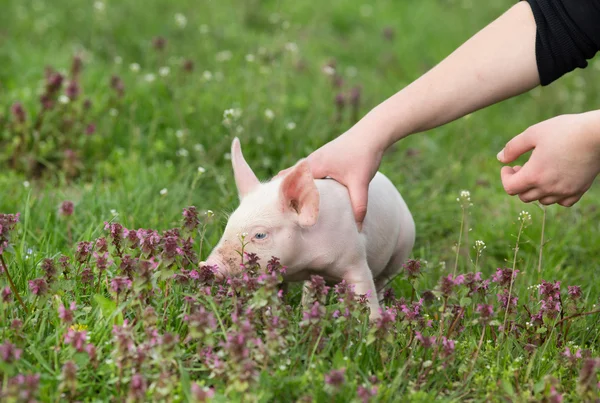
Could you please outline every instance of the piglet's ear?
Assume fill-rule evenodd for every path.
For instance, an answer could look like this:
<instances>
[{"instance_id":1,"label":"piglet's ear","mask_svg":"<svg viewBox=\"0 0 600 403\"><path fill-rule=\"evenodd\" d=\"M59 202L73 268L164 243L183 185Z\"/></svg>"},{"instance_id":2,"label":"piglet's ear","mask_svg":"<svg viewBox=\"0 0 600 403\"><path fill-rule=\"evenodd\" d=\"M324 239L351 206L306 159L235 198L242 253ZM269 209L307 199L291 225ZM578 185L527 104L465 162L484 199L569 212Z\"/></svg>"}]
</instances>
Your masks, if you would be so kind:
<instances>
[{"instance_id":1,"label":"piglet's ear","mask_svg":"<svg viewBox=\"0 0 600 403\"><path fill-rule=\"evenodd\" d=\"M316 224L319 212L319 203L320 199L318 190L315 183L307 161L303 159L294 166L284 177L280 189L280 198L283 210L296 215L298 224L302 227L310 227Z\"/></svg>"},{"instance_id":2,"label":"piglet's ear","mask_svg":"<svg viewBox=\"0 0 600 403\"><path fill-rule=\"evenodd\" d=\"M257 187L260 183L256 176L248 165L243 156L239 139L235 137L232 143L231 152L231 157L235 180L240 200Z\"/></svg>"}]
</instances>

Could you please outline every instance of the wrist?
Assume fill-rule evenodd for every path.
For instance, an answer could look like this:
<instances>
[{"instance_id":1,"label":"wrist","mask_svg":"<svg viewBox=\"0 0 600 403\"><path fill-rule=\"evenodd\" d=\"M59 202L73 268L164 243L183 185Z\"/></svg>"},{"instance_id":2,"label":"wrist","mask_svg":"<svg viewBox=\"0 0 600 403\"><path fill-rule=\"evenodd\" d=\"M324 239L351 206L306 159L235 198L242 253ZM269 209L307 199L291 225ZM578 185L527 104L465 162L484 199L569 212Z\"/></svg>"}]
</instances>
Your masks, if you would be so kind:
<instances>
[{"instance_id":1,"label":"wrist","mask_svg":"<svg viewBox=\"0 0 600 403\"><path fill-rule=\"evenodd\" d=\"M590 146L600 154L600 110L596 110L594 111L586 112L581 114L580 116L582 119L583 125L583 129L590 143Z\"/></svg>"}]
</instances>

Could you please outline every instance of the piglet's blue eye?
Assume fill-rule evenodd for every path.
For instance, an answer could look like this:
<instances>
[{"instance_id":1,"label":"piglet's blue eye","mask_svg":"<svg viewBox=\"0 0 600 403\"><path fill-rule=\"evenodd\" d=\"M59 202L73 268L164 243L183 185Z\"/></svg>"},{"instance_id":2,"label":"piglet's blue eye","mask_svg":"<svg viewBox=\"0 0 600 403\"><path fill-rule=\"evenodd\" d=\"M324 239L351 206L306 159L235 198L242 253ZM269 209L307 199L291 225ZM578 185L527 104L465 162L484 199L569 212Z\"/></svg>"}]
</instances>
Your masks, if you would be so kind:
<instances>
[{"instance_id":1,"label":"piglet's blue eye","mask_svg":"<svg viewBox=\"0 0 600 403\"><path fill-rule=\"evenodd\" d=\"M267 234L265 233L258 233L255 235L255 239L261 240L266 238L267 236Z\"/></svg>"}]
</instances>

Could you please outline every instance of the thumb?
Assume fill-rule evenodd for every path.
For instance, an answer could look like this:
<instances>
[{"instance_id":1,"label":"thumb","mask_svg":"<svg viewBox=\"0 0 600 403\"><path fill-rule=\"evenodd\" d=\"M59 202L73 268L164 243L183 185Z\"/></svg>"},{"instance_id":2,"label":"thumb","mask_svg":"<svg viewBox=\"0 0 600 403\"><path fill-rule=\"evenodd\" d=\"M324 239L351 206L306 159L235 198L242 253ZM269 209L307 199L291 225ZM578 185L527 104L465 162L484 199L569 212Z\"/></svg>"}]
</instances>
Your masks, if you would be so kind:
<instances>
[{"instance_id":1,"label":"thumb","mask_svg":"<svg viewBox=\"0 0 600 403\"><path fill-rule=\"evenodd\" d=\"M353 212L358 227L359 233L362 229L362 225L365 218L367 212L368 194L368 186L363 186L362 183L355 183L348 187L349 194Z\"/></svg>"},{"instance_id":2,"label":"thumb","mask_svg":"<svg viewBox=\"0 0 600 403\"><path fill-rule=\"evenodd\" d=\"M497 157L500 162L505 163L509 163L517 159L521 155L531 150L535 147L535 142L533 137L530 131L526 131L518 135L508 142L504 148L498 153Z\"/></svg>"}]
</instances>

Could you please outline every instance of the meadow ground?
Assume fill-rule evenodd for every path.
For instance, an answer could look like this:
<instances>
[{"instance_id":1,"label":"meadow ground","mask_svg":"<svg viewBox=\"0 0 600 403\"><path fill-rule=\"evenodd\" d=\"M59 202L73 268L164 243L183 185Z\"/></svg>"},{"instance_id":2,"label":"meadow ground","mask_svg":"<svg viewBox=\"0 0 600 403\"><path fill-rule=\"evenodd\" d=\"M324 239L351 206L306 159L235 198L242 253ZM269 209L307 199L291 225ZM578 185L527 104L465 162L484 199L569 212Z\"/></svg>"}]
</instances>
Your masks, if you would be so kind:
<instances>
[{"instance_id":1,"label":"meadow ground","mask_svg":"<svg viewBox=\"0 0 600 403\"><path fill-rule=\"evenodd\" d=\"M0 216L0 257L8 272L2 275L0 368L4 401L204 400L225 401L507 401L581 401L598 397L599 317L595 313L600 287L595 281L600 245L599 187L592 188L574 208L548 207L526 205L502 192L496 155L507 140L533 124L556 115L595 109L600 103L600 60L560 81L397 144L384 159L381 169L398 186L418 224L413 260L393 283L384 319L369 328L362 305L343 286L326 292L316 278L312 286L315 304L303 309L298 286L282 297L277 292L280 270L276 262L259 262L266 274L246 258L246 277L218 285L198 263L212 248L237 200L228 153L233 136L240 136L247 160L261 179L267 179L350 127L357 118L427 70L510 5L510 1L441 0L421 2L335 0L327 2L225 1L7 1L0 14L0 213L21 214L16 225L13 217Z\"/></svg>"}]
</instances>

